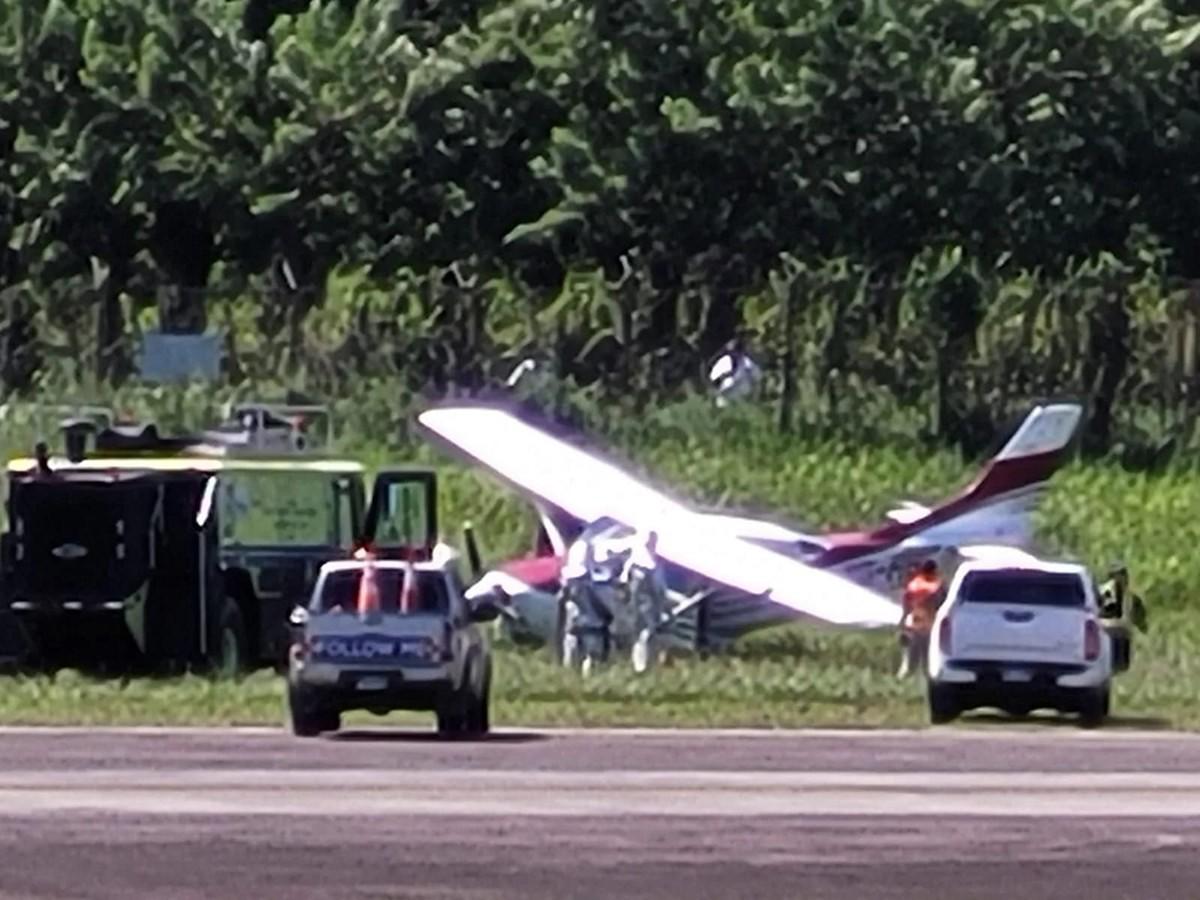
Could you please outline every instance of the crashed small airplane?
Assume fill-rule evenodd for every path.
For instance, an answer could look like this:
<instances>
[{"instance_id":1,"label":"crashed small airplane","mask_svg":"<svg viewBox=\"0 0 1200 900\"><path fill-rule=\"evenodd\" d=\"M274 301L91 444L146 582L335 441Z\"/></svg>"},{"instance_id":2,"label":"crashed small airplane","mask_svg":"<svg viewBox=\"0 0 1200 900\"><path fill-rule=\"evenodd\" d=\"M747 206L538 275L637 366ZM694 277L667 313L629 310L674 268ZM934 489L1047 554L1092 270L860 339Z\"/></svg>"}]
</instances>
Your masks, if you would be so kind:
<instances>
[{"instance_id":1,"label":"crashed small airplane","mask_svg":"<svg viewBox=\"0 0 1200 900\"><path fill-rule=\"evenodd\" d=\"M955 548L975 544L1022 547L1033 540L1032 514L1053 473L1062 465L1083 413L1079 403L1055 403L1034 406L1007 442L967 487L931 508L910 501L888 514L888 523L865 531L808 534L769 520L698 510L634 478L618 465L499 406L470 404L438 406L419 415L419 426L454 453L482 467L532 501L541 520L534 552L482 574L470 590L472 597L490 591L500 595L513 636L558 644L562 639L561 571L570 546L577 541L621 543L654 531L671 604L661 631L666 644L714 650L756 629L800 618L859 628L896 626L901 614L895 596L913 564L932 555L952 555Z\"/></svg>"}]
</instances>

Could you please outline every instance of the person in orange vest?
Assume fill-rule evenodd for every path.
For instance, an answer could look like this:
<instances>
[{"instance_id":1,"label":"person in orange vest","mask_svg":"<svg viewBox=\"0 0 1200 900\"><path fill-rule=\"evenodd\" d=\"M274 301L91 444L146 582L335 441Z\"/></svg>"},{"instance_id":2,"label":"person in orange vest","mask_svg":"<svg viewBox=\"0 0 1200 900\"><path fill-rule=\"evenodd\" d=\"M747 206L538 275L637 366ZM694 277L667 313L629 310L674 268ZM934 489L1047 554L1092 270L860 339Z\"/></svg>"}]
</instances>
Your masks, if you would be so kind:
<instances>
[{"instance_id":1,"label":"person in orange vest","mask_svg":"<svg viewBox=\"0 0 1200 900\"><path fill-rule=\"evenodd\" d=\"M902 678L924 667L934 618L943 593L943 586L936 561L928 558L905 585L902 601L902 616L900 624L900 640L904 651L897 677Z\"/></svg>"}]
</instances>

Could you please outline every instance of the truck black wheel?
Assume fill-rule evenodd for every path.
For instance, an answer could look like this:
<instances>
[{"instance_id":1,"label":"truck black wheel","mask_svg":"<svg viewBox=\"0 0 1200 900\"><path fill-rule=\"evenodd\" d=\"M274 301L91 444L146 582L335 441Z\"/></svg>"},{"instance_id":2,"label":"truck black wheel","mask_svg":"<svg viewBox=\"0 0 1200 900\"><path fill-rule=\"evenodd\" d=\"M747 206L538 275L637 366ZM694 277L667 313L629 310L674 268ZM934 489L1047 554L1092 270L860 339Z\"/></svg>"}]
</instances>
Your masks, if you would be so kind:
<instances>
[{"instance_id":1,"label":"truck black wheel","mask_svg":"<svg viewBox=\"0 0 1200 900\"><path fill-rule=\"evenodd\" d=\"M246 672L248 668L248 645L244 620L240 609L233 599L225 599L218 620L214 646L211 653L213 666L217 674L223 677L235 677Z\"/></svg>"},{"instance_id":2,"label":"truck black wheel","mask_svg":"<svg viewBox=\"0 0 1200 900\"><path fill-rule=\"evenodd\" d=\"M485 735L490 732L490 678L489 678L484 690L480 703L479 722L479 733Z\"/></svg>"},{"instance_id":3,"label":"truck black wheel","mask_svg":"<svg viewBox=\"0 0 1200 900\"><path fill-rule=\"evenodd\" d=\"M40 673L39 669L44 668L44 661L40 657L34 636L16 614L5 611L0 613L0 672L11 674L27 672Z\"/></svg>"},{"instance_id":4,"label":"truck black wheel","mask_svg":"<svg viewBox=\"0 0 1200 900\"><path fill-rule=\"evenodd\" d=\"M288 724L293 734L300 737L314 737L324 732L336 731L340 728L341 716L339 711L320 708L311 692L289 684L288 693Z\"/></svg>"},{"instance_id":5,"label":"truck black wheel","mask_svg":"<svg viewBox=\"0 0 1200 900\"><path fill-rule=\"evenodd\" d=\"M464 677L462 685L449 696L437 710L437 727L440 734L450 737L460 737L475 733L479 723L479 695L474 687L475 663L470 663Z\"/></svg>"},{"instance_id":6,"label":"truck black wheel","mask_svg":"<svg viewBox=\"0 0 1200 900\"><path fill-rule=\"evenodd\" d=\"M444 737L451 738L459 737L467 728L467 708L464 702L463 691L456 691L441 702L436 711L438 734Z\"/></svg>"},{"instance_id":7,"label":"truck black wheel","mask_svg":"<svg viewBox=\"0 0 1200 900\"><path fill-rule=\"evenodd\" d=\"M1079 712L1081 724L1085 727L1096 727L1102 724L1109 715L1110 711L1110 687L1106 685L1101 688L1088 690L1081 699L1079 705Z\"/></svg>"},{"instance_id":8,"label":"truck black wheel","mask_svg":"<svg viewBox=\"0 0 1200 900\"><path fill-rule=\"evenodd\" d=\"M455 737L463 733L466 727L466 717L461 710L461 704L455 701L437 710L437 730L440 735L447 737Z\"/></svg>"},{"instance_id":9,"label":"truck black wheel","mask_svg":"<svg viewBox=\"0 0 1200 900\"><path fill-rule=\"evenodd\" d=\"M932 724L943 724L951 722L961 714L961 707L957 700L947 688L934 682L929 682L927 690L930 719Z\"/></svg>"},{"instance_id":10,"label":"truck black wheel","mask_svg":"<svg viewBox=\"0 0 1200 900\"><path fill-rule=\"evenodd\" d=\"M483 683L478 694L472 693L470 697L466 722L466 732L473 736L484 736L490 731L490 672L484 676Z\"/></svg>"}]
</instances>

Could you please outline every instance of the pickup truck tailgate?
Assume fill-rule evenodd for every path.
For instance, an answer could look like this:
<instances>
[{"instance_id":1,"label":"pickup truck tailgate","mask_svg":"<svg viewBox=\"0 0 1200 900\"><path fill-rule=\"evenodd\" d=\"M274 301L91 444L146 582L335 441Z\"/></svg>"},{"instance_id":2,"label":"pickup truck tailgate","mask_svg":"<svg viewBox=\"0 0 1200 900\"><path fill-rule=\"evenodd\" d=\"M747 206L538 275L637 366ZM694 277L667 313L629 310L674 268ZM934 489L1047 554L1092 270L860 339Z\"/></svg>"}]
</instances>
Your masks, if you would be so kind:
<instances>
[{"instance_id":1,"label":"pickup truck tailgate","mask_svg":"<svg viewBox=\"0 0 1200 900\"><path fill-rule=\"evenodd\" d=\"M1090 617L1084 585L1078 576L1056 573L1005 570L969 573L964 579L958 600L948 613L951 620L951 655L958 660L1064 663L1085 662L1085 624Z\"/></svg>"}]
</instances>

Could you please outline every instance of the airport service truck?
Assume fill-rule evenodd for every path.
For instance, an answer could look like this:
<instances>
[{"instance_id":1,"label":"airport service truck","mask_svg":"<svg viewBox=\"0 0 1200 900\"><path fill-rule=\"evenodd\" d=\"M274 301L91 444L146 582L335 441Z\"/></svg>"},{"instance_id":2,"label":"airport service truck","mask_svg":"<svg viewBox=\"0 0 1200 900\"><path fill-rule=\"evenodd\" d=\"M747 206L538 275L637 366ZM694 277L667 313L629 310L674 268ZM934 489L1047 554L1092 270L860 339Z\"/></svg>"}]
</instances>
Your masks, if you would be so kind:
<instances>
[{"instance_id":1,"label":"airport service truck","mask_svg":"<svg viewBox=\"0 0 1200 900\"><path fill-rule=\"evenodd\" d=\"M117 425L97 417L63 423L64 454L53 454L41 443L32 456L10 460L6 471L6 529L0 537L0 661L25 670L224 670L232 673L263 665L286 666L289 611L308 597L323 563L348 557L366 541L386 555L428 559L437 536L436 476L427 469L391 469L375 474L368 498L365 466L324 452L310 423L326 413L323 408L251 403L229 409L218 428L191 435L163 436L153 424Z\"/></svg>"}]
</instances>

